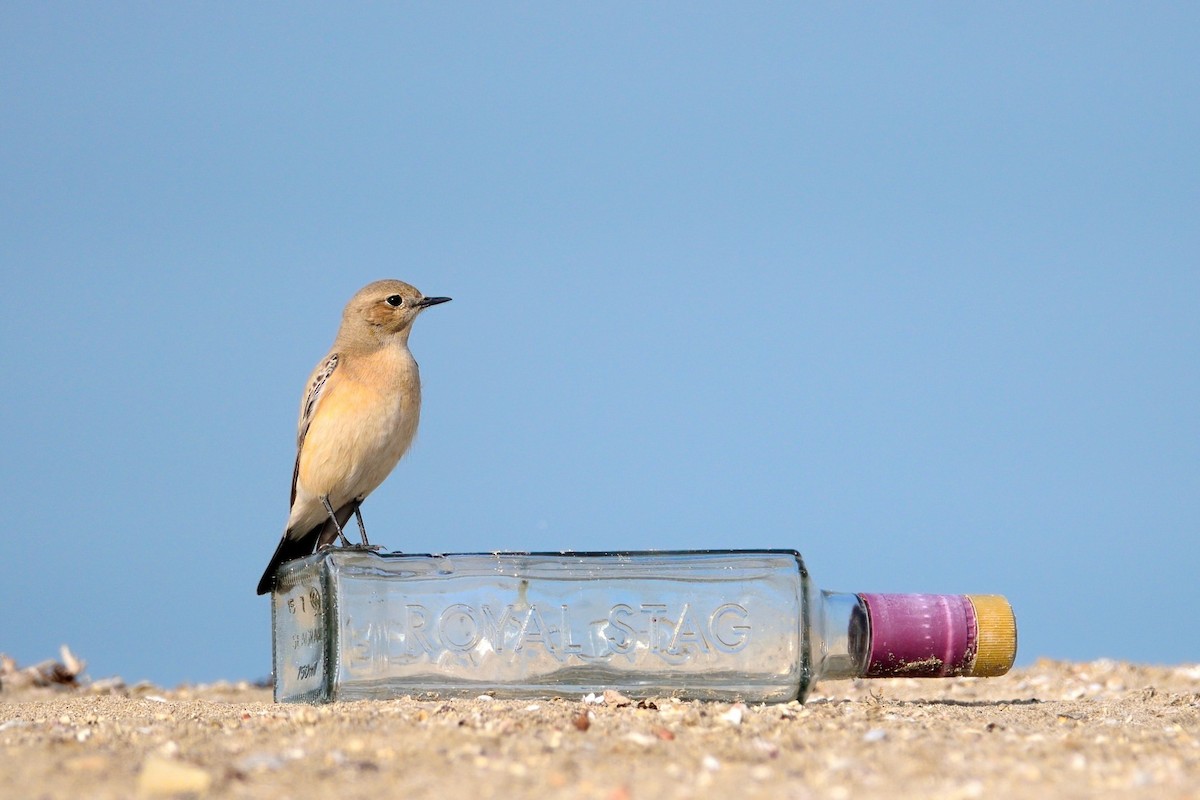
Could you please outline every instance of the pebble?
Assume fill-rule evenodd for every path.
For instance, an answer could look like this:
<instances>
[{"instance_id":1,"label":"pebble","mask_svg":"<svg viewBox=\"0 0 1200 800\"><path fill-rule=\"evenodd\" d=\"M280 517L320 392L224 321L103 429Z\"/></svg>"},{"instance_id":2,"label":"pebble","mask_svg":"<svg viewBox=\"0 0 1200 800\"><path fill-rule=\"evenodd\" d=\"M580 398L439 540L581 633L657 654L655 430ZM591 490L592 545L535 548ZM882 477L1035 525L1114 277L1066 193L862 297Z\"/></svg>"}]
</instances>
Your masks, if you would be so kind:
<instances>
[{"instance_id":1,"label":"pebble","mask_svg":"<svg viewBox=\"0 0 1200 800\"><path fill-rule=\"evenodd\" d=\"M74 772L99 772L105 770L110 764L109 759L100 755L88 755L74 758L65 762L63 766L68 770Z\"/></svg>"},{"instance_id":2,"label":"pebble","mask_svg":"<svg viewBox=\"0 0 1200 800\"><path fill-rule=\"evenodd\" d=\"M156 756L151 756L144 762L137 781L137 794L142 797L152 797L167 796L186 793L200 795L207 793L211 787L213 780L211 775L203 769L177 761Z\"/></svg>"},{"instance_id":3,"label":"pebble","mask_svg":"<svg viewBox=\"0 0 1200 800\"><path fill-rule=\"evenodd\" d=\"M721 715L720 719L735 726L741 725L746 709L744 704L739 703L732 706L728 711Z\"/></svg>"},{"instance_id":4,"label":"pebble","mask_svg":"<svg viewBox=\"0 0 1200 800\"><path fill-rule=\"evenodd\" d=\"M281 769L285 764L285 759L279 755L268 753L255 753L246 756L235 762L234 766L238 771L246 773L261 771L271 771Z\"/></svg>"}]
</instances>

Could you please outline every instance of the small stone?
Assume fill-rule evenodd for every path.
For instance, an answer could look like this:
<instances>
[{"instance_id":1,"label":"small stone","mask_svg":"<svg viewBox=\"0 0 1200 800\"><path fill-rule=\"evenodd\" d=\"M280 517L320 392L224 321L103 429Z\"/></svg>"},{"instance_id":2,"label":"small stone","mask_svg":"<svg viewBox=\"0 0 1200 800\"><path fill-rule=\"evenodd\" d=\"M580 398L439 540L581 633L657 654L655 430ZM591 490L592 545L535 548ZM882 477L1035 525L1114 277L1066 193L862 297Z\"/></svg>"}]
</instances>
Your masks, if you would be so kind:
<instances>
[{"instance_id":1,"label":"small stone","mask_svg":"<svg viewBox=\"0 0 1200 800\"><path fill-rule=\"evenodd\" d=\"M108 677L91 682L88 686L88 691L95 694L110 693L118 692L126 688L124 680L119 677Z\"/></svg>"},{"instance_id":2,"label":"small stone","mask_svg":"<svg viewBox=\"0 0 1200 800\"><path fill-rule=\"evenodd\" d=\"M721 715L720 719L735 726L741 725L746 710L746 706L740 702L731 707L728 711Z\"/></svg>"},{"instance_id":3,"label":"small stone","mask_svg":"<svg viewBox=\"0 0 1200 800\"><path fill-rule=\"evenodd\" d=\"M64 767L68 770L74 772L99 772L104 770L108 767L110 762L106 757L99 755L90 755L73 758L64 763Z\"/></svg>"},{"instance_id":4,"label":"small stone","mask_svg":"<svg viewBox=\"0 0 1200 800\"><path fill-rule=\"evenodd\" d=\"M641 746L646 747L653 745L656 741L656 737L637 731L632 731L627 733L625 738L630 741Z\"/></svg>"},{"instance_id":5,"label":"small stone","mask_svg":"<svg viewBox=\"0 0 1200 800\"><path fill-rule=\"evenodd\" d=\"M254 753L235 761L234 766L239 772L250 773L261 771L271 771L280 769L286 764L283 757L269 753Z\"/></svg>"},{"instance_id":6,"label":"small stone","mask_svg":"<svg viewBox=\"0 0 1200 800\"><path fill-rule=\"evenodd\" d=\"M778 757L780 750L778 744L763 738L757 738L752 743L753 748L768 758L774 758Z\"/></svg>"},{"instance_id":7,"label":"small stone","mask_svg":"<svg viewBox=\"0 0 1200 800\"><path fill-rule=\"evenodd\" d=\"M607 797L607 800L631 800L632 796L631 791L627 785L620 785L612 790Z\"/></svg>"},{"instance_id":8,"label":"small stone","mask_svg":"<svg viewBox=\"0 0 1200 800\"><path fill-rule=\"evenodd\" d=\"M303 706L296 709L293 715L293 719L298 723L304 725L315 725L319 719L319 715L315 708L307 706Z\"/></svg>"},{"instance_id":9,"label":"small stone","mask_svg":"<svg viewBox=\"0 0 1200 800\"><path fill-rule=\"evenodd\" d=\"M166 796L187 793L201 795L207 793L213 784L212 776L206 771L198 767L172 760L151 755L144 763L137 781L137 791L140 796L147 797Z\"/></svg>"}]
</instances>

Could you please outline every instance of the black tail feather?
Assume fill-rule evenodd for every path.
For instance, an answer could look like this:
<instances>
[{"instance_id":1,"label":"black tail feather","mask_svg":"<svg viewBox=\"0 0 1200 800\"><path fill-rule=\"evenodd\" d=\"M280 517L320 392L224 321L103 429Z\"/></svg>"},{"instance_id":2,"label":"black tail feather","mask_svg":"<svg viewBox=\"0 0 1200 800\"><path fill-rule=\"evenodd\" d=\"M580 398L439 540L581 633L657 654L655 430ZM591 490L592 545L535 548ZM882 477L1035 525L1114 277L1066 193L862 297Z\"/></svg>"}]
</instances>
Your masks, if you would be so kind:
<instances>
[{"instance_id":1,"label":"black tail feather","mask_svg":"<svg viewBox=\"0 0 1200 800\"><path fill-rule=\"evenodd\" d=\"M275 587L277 569L288 561L310 555L319 547L333 543L337 536L337 528L329 518L301 535L293 537L290 530L283 536L257 586L257 595L263 595L272 592ZM360 500L352 500L335 511L338 526L344 527L360 504Z\"/></svg>"},{"instance_id":2,"label":"black tail feather","mask_svg":"<svg viewBox=\"0 0 1200 800\"><path fill-rule=\"evenodd\" d=\"M279 567L286 562L295 559L304 557L314 552L317 535L322 526L318 526L300 538L294 539L286 535L281 539L277 548L259 582L257 588L257 595L269 594L274 589L276 580L276 573Z\"/></svg>"}]
</instances>

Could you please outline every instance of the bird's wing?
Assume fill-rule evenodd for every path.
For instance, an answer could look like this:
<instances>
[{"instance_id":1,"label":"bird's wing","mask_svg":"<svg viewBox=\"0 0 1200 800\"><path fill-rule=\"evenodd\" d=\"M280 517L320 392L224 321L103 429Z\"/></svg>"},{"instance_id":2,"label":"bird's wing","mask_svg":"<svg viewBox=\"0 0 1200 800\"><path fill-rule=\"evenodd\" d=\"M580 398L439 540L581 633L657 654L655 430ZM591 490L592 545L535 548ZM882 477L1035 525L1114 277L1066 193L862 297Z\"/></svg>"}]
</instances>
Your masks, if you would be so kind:
<instances>
[{"instance_id":1,"label":"bird's wing","mask_svg":"<svg viewBox=\"0 0 1200 800\"><path fill-rule=\"evenodd\" d=\"M314 372L311 378L301 406L298 428L297 441L297 452L291 488L290 505L294 505L296 496L296 487L300 466L300 458L305 438L317 408L323 395L323 391L330 377L337 367L339 360L339 353L332 353Z\"/></svg>"}]
</instances>

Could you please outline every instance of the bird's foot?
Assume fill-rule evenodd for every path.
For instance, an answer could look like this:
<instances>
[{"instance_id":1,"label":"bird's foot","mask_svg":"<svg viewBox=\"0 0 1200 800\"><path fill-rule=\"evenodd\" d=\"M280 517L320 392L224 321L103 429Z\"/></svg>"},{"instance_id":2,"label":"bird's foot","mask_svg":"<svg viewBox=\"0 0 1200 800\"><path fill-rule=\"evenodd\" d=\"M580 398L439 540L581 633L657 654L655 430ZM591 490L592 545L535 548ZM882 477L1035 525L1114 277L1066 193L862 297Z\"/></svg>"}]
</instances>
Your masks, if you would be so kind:
<instances>
[{"instance_id":1,"label":"bird's foot","mask_svg":"<svg viewBox=\"0 0 1200 800\"><path fill-rule=\"evenodd\" d=\"M336 546L338 550L359 551L377 552L384 549L382 545L356 543L352 543L347 540L344 544Z\"/></svg>"}]
</instances>

